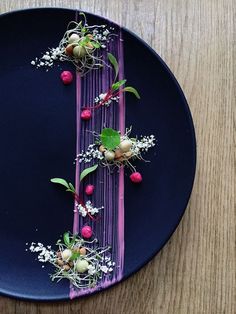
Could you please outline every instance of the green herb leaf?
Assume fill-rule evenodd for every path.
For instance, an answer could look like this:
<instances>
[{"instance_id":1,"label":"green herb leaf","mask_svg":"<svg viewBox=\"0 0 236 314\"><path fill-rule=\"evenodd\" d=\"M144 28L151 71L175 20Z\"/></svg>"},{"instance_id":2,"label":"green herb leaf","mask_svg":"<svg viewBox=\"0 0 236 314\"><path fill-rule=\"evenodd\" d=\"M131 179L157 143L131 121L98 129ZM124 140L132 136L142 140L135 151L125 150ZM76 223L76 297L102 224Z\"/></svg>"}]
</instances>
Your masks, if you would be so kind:
<instances>
[{"instance_id":1,"label":"green herb leaf","mask_svg":"<svg viewBox=\"0 0 236 314\"><path fill-rule=\"evenodd\" d=\"M93 166L85 169L81 172L80 177L80 181L81 181L89 174L97 169L98 165L97 164Z\"/></svg>"},{"instance_id":2,"label":"green herb leaf","mask_svg":"<svg viewBox=\"0 0 236 314\"><path fill-rule=\"evenodd\" d=\"M67 231L65 234L64 232L63 239L65 244L68 248L70 245L70 239L69 234Z\"/></svg>"},{"instance_id":3,"label":"green herb leaf","mask_svg":"<svg viewBox=\"0 0 236 314\"><path fill-rule=\"evenodd\" d=\"M110 53L108 53L108 58L110 62L114 68L115 72L115 76L114 81L115 81L118 75L119 69L119 65L115 57L115 56Z\"/></svg>"},{"instance_id":4,"label":"green herb leaf","mask_svg":"<svg viewBox=\"0 0 236 314\"><path fill-rule=\"evenodd\" d=\"M70 246L73 246L75 244L76 240L76 235L73 235L72 240L71 238Z\"/></svg>"},{"instance_id":5,"label":"green herb leaf","mask_svg":"<svg viewBox=\"0 0 236 314\"><path fill-rule=\"evenodd\" d=\"M67 181L61 178L52 178L50 181L53 183L61 184L62 185L68 189L70 189L69 185Z\"/></svg>"},{"instance_id":6,"label":"green herb leaf","mask_svg":"<svg viewBox=\"0 0 236 314\"><path fill-rule=\"evenodd\" d=\"M101 47L100 43L93 41L89 42L92 44L94 48L100 48Z\"/></svg>"},{"instance_id":7,"label":"green herb leaf","mask_svg":"<svg viewBox=\"0 0 236 314\"><path fill-rule=\"evenodd\" d=\"M86 44L90 41L90 38L86 37L85 37L79 41L79 45L83 47L87 45Z\"/></svg>"},{"instance_id":8,"label":"green herb leaf","mask_svg":"<svg viewBox=\"0 0 236 314\"><path fill-rule=\"evenodd\" d=\"M112 90L114 91L118 90L121 86L125 84L127 80L126 79L122 79L124 80L121 80L113 84L112 85Z\"/></svg>"},{"instance_id":9,"label":"green herb leaf","mask_svg":"<svg viewBox=\"0 0 236 314\"><path fill-rule=\"evenodd\" d=\"M73 252L71 257L70 258L71 261L76 260L80 255L80 253L78 252Z\"/></svg>"},{"instance_id":10,"label":"green herb leaf","mask_svg":"<svg viewBox=\"0 0 236 314\"><path fill-rule=\"evenodd\" d=\"M104 128L100 136L101 141L105 148L111 150L117 147L120 143L120 136L119 132L111 128Z\"/></svg>"},{"instance_id":11,"label":"green herb leaf","mask_svg":"<svg viewBox=\"0 0 236 314\"><path fill-rule=\"evenodd\" d=\"M69 183L65 180L61 178L54 178L50 180L51 182L59 184L64 186L65 188L66 186L66 191L73 193L76 193L76 191L72 183Z\"/></svg>"},{"instance_id":12,"label":"green herb leaf","mask_svg":"<svg viewBox=\"0 0 236 314\"><path fill-rule=\"evenodd\" d=\"M131 92L132 93L139 99L140 99L140 96L138 92L135 88L128 86L124 88L123 91L127 92Z\"/></svg>"},{"instance_id":13,"label":"green herb leaf","mask_svg":"<svg viewBox=\"0 0 236 314\"><path fill-rule=\"evenodd\" d=\"M74 193L76 192L74 187L72 183L69 183L70 191Z\"/></svg>"}]
</instances>

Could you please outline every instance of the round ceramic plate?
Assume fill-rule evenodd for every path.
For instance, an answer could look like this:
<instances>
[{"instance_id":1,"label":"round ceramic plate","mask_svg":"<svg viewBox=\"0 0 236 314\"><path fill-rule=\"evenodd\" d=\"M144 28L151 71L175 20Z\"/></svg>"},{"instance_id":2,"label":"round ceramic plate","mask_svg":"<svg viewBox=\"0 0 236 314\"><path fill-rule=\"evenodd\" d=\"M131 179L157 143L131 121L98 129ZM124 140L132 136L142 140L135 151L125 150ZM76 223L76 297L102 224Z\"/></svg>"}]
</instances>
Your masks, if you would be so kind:
<instances>
[{"instance_id":1,"label":"round ceramic plate","mask_svg":"<svg viewBox=\"0 0 236 314\"><path fill-rule=\"evenodd\" d=\"M69 299L71 291L68 281L64 280L58 283L51 282L48 274L54 270L48 266L43 267L28 250L26 243L39 242L52 246L65 230L73 231L73 203L68 195L50 183L50 178L58 176L71 180L75 177L76 167L73 162L76 154L76 142L78 138L78 118L76 121L76 106L79 92L81 97L96 96L91 93L93 79L83 81L83 93L78 90L78 79L69 86L63 86L59 77L62 70L72 70L75 76L75 70L71 64L60 62L47 72L44 68L36 69L30 62L51 47L56 47L65 31L69 21L77 19L79 14L73 10L48 8L21 11L0 15L0 31L2 46L0 53L0 81L1 91L0 124L1 152L0 177L1 204L0 209L0 232L2 253L0 259L0 292L5 295L34 300L56 300ZM114 39L112 49L115 54L116 41L122 42L122 51L119 56L119 60L123 65L124 78L139 91L141 97L139 101L131 95L125 95L125 127L132 126L132 135L155 135L158 143L145 156L149 163L139 161L135 164L144 177L141 185L133 185L129 179L130 170L124 173L124 204L122 217L114 218L113 229L117 230L116 222L120 227L112 236L117 267L119 274L101 284L95 289L89 289L78 295L90 294L115 284L133 274L148 262L166 243L178 225L188 203L194 179L196 160L196 149L194 129L190 112L182 91L172 73L156 53L138 37L129 31L103 18L87 13L88 24L104 24L114 28L114 33L119 33ZM120 209L116 203L121 201L121 196L114 186L112 192L108 191L108 186L103 182L97 188L97 195L114 195L113 207L114 212ZM99 239L106 230L105 223L92 223ZM86 126L92 129L96 124L91 123ZM109 121L105 118L104 123L109 127ZM80 133L81 138L86 137L85 133ZM95 79L101 74L93 74ZM104 239L109 243L109 237Z\"/></svg>"}]
</instances>

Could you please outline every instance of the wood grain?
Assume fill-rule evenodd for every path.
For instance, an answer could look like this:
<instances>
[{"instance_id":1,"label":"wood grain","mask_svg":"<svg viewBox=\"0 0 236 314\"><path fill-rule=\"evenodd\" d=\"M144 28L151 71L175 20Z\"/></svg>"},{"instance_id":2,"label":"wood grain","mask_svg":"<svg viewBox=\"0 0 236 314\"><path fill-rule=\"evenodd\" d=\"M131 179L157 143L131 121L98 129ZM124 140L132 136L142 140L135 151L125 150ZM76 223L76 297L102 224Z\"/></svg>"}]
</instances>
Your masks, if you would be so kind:
<instances>
[{"instance_id":1,"label":"wood grain","mask_svg":"<svg viewBox=\"0 0 236 314\"><path fill-rule=\"evenodd\" d=\"M58 6L78 8L106 16L131 29L151 45L162 57L173 71L184 90L190 106L195 124L198 147L198 161L195 184L188 208L180 225L166 247L142 270L128 280L109 290L91 297L71 302L49 304L26 302L0 297L0 313L11 314L95 313L100 314L112 313L177 314L232 314L236 313L235 292L235 151L236 142L235 127L236 118L234 86L236 82L234 74L235 66L233 62L235 58L235 0L229 0L158 0L128 0L124 1L110 0L77 0L9 0L0 2L1 12L30 7L49 6Z\"/></svg>"}]
</instances>

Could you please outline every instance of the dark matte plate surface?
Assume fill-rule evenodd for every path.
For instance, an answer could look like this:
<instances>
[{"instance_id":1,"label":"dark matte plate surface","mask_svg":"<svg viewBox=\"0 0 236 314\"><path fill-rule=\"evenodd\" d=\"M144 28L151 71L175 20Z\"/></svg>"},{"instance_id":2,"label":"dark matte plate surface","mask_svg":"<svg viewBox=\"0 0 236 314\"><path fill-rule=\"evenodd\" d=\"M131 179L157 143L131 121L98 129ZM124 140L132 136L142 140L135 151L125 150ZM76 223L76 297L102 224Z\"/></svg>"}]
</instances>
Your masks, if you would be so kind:
<instances>
[{"instance_id":1,"label":"dark matte plate surface","mask_svg":"<svg viewBox=\"0 0 236 314\"><path fill-rule=\"evenodd\" d=\"M39 241L48 244L53 244L64 231L72 229L73 219L72 212L73 206L68 195L51 188L49 180L54 173L60 173L62 177L74 179L75 168L71 161L75 154L75 106L70 104L75 104L75 84L66 87L61 84L59 77L61 69L73 69L69 64L63 64L46 73L44 69L36 70L29 62L50 47L56 47L69 21L75 19L75 10L49 8L20 11L0 16L0 35L2 46L0 53L0 141L1 145L0 184L1 197L0 218L1 253L0 260L0 292L7 295L34 300L51 300L68 299L69 287L68 282L64 281L59 284L51 283L48 274L52 270L48 266L43 270L33 254L25 252L25 242ZM167 241L179 223L188 202L194 179L196 159L196 150L194 130L190 112L183 94L177 82L167 67L154 51L132 33L124 29L125 78L140 91L142 98L139 104L132 96L126 95L126 126L133 125L133 134L154 134L159 144L148 154L149 164L142 163L138 166L144 177L144 183L137 187L130 183L127 175L125 179L125 255L124 278L135 272L154 256ZM97 23L102 24L107 23L103 18L88 14L89 24Z\"/></svg>"}]
</instances>

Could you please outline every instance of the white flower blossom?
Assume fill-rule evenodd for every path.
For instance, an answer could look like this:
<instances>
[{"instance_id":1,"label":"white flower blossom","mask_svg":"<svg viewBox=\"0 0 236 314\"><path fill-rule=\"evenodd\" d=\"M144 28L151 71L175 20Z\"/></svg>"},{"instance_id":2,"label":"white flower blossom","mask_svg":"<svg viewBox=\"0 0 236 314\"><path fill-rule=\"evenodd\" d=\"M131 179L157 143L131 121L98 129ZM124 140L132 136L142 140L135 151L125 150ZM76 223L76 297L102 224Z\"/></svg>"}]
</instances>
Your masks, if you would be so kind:
<instances>
[{"instance_id":1,"label":"white flower blossom","mask_svg":"<svg viewBox=\"0 0 236 314\"><path fill-rule=\"evenodd\" d=\"M44 247L42 243L38 243L37 246L33 241L28 249L32 252L36 252L40 254L38 254L38 259L39 261L44 263L50 261L55 258L55 253L51 250L50 250L45 247Z\"/></svg>"},{"instance_id":2,"label":"white flower blossom","mask_svg":"<svg viewBox=\"0 0 236 314\"><path fill-rule=\"evenodd\" d=\"M130 129L127 129L125 135L121 136L121 142L125 140L128 140L132 142L131 149L130 147L131 156L128 158L123 160L123 164L130 166L133 170L134 169L136 168L132 166L132 159L133 159L137 158L142 159L142 153L146 152L151 148L155 146L155 142L156 140L154 135L146 136L142 136L139 138L130 138L129 136L131 131L131 127ZM100 160L100 163L104 166L108 166L112 163L110 163L105 159L105 155L101 152L99 151L99 147L102 143L98 143L94 144L90 144L87 149L86 151L83 151L79 154L77 156L75 160L79 162L80 163L88 163L92 161L97 159L98 163ZM105 98L106 94L100 94L98 98L94 100L98 103L103 99ZM115 159L112 164L115 165L116 163L116 159Z\"/></svg>"},{"instance_id":3,"label":"white flower blossom","mask_svg":"<svg viewBox=\"0 0 236 314\"><path fill-rule=\"evenodd\" d=\"M109 270L107 266L106 265L102 265L101 267L100 265L100 270L106 274L108 271Z\"/></svg>"},{"instance_id":4,"label":"white flower blossom","mask_svg":"<svg viewBox=\"0 0 236 314\"><path fill-rule=\"evenodd\" d=\"M155 146L155 139L154 135L149 135L151 136L145 136L143 137L139 140L133 141L132 148L131 146L131 151L135 154L139 154L141 152L147 152L149 148Z\"/></svg>"},{"instance_id":5,"label":"white flower blossom","mask_svg":"<svg viewBox=\"0 0 236 314\"><path fill-rule=\"evenodd\" d=\"M110 276L110 274L114 269L115 262L111 262L111 254L107 252L110 250L110 246L97 247L98 240L95 238L92 240L87 241L77 236L77 237L72 244L71 250L73 250L81 247L81 246L85 247L86 254L82 256L83 260L87 261L88 265L86 273L82 273L78 272L77 265L78 262L81 258L80 254L76 259L70 261L70 265L63 262L62 258L62 254L65 249L68 249L67 245L60 240L58 240L56 245L58 246L56 251L52 250L50 245L45 246L41 243L35 243L33 242L28 246L30 251L37 254L37 260L42 263L46 263L47 262L51 264L55 267L55 272L50 275L52 281L57 280L57 281L63 279L63 278L68 279L73 286L79 289L87 288L91 287L91 282L93 282L94 286L105 276ZM65 268L65 265L69 266L69 268ZM72 234L70 238L72 239ZM41 267L44 268L44 265Z\"/></svg>"},{"instance_id":6,"label":"white flower blossom","mask_svg":"<svg viewBox=\"0 0 236 314\"><path fill-rule=\"evenodd\" d=\"M106 36L111 32L107 29L104 31L103 30L103 35Z\"/></svg>"},{"instance_id":7,"label":"white flower blossom","mask_svg":"<svg viewBox=\"0 0 236 314\"><path fill-rule=\"evenodd\" d=\"M108 93L102 93L94 99L95 104L98 104L104 100L107 94ZM113 101L114 101L118 102L119 100L119 96L115 96L117 97L112 97L107 100L104 104L105 106L109 106L112 102Z\"/></svg>"},{"instance_id":8,"label":"white flower blossom","mask_svg":"<svg viewBox=\"0 0 236 314\"><path fill-rule=\"evenodd\" d=\"M94 266L90 264L88 267L88 274L92 275L96 273L96 270Z\"/></svg>"},{"instance_id":9,"label":"white flower blossom","mask_svg":"<svg viewBox=\"0 0 236 314\"><path fill-rule=\"evenodd\" d=\"M87 201L84 207L82 204L78 204L77 202L76 206L80 214L84 217L86 217L88 213L93 216L93 215L98 214L101 209L105 209L104 208L103 206L99 207L98 208L93 206L91 202L92 201Z\"/></svg>"},{"instance_id":10,"label":"white flower blossom","mask_svg":"<svg viewBox=\"0 0 236 314\"><path fill-rule=\"evenodd\" d=\"M80 163L82 162L87 163L91 162L93 159L97 159L100 160L104 159L104 158L103 154L99 151L97 145L95 144L90 144L85 152L83 151L79 154L77 156L75 160L79 162Z\"/></svg>"}]
</instances>

